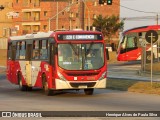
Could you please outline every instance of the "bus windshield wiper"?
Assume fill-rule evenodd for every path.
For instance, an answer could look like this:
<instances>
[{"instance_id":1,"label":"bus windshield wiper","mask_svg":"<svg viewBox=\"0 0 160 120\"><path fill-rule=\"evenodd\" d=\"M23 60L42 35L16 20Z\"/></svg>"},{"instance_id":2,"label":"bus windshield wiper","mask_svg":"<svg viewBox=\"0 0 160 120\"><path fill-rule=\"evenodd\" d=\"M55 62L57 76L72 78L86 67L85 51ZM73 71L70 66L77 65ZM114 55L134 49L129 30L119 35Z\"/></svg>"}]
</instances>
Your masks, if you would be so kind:
<instances>
[{"instance_id":1,"label":"bus windshield wiper","mask_svg":"<svg viewBox=\"0 0 160 120\"><path fill-rule=\"evenodd\" d=\"M87 56L89 54L94 43L93 41L90 45L88 50L86 51L85 56Z\"/></svg>"},{"instance_id":2,"label":"bus windshield wiper","mask_svg":"<svg viewBox=\"0 0 160 120\"><path fill-rule=\"evenodd\" d=\"M73 44L71 43L69 43L71 47L74 52L75 55L79 56L79 52L78 54Z\"/></svg>"}]
</instances>

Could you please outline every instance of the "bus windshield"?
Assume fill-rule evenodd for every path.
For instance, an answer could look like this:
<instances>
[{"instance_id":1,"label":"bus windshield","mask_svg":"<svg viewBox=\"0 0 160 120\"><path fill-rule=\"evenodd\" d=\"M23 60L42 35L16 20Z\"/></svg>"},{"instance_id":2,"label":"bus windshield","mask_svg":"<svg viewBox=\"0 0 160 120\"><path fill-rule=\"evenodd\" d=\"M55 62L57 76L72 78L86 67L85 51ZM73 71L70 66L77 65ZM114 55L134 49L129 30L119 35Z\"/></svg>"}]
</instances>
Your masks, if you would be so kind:
<instances>
[{"instance_id":1,"label":"bus windshield","mask_svg":"<svg viewBox=\"0 0 160 120\"><path fill-rule=\"evenodd\" d=\"M104 47L102 43L94 44L96 43L82 44L73 44L69 43L71 44L58 44L58 63L61 68L68 70L88 70L97 69L101 68L104 64Z\"/></svg>"}]
</instances>

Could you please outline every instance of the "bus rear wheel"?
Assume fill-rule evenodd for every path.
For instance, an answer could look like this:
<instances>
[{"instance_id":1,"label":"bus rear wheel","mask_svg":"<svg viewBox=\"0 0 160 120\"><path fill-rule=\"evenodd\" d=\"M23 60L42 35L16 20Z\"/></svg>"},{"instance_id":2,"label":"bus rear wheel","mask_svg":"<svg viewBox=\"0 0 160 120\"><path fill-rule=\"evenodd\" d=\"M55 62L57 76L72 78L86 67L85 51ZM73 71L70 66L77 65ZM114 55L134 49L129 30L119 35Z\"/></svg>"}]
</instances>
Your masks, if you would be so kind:
<instances>
[{"instance_id":1,"label":"bus rear wheel","mask_svg":"<svg viewBox=\"0 0 160 120\"><path fill-rule=\"evenodd\" d=\"M18 79L19 89L22 91L27 91L27 85L23 85L22 80L22 78L20 74L18 74Z\"/></svg>"},{"instance_id":2,"label":"bus rear wheel","mask_svg":"<svg viewBox=\"0 0 160 120\"><path fill-rule=\"evenodd\" d=\"M85 94L88 95L92 95L94 90L95 89L91 88L89 89L84 89Z\"/></svg>"},{"instance_id":3,"label":"bus rear wheel","mask_svg":"<svg viewBox=\"0 0 160 120\"><path fill-rule=\"evenodd\" d=\"M48 87L48 83L45 75L43 75L42 78L43 83L43 87L44 93L48 96L54 95L53 94L53 90L49 89Z\"/></svg>"}]
</instances>

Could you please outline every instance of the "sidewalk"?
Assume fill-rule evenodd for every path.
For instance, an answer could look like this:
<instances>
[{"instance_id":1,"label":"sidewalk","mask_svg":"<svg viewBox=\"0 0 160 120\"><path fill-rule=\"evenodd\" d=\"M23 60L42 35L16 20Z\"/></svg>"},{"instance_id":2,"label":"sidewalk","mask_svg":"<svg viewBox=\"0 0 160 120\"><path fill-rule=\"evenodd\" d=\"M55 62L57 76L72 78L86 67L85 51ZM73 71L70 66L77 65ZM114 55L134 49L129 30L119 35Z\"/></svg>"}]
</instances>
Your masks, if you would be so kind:
<instances>
[{"instance_id":1,"label":"sidewalk","mask_svg":"<svg viewBox=\"0 0 160 120\"><path fill-rule=\"evenodd\" d=\"M6 72L6 67L2 66L0 66L0 74L2 74Z\"/></svg>"},{"instance_id":2,"label":"sidewalk","mask_svg":"<svg viewBox=\"0 0 160 120\"><path fill-rule=\"evenodd\" d=\"M0 66L0 80L3 79L7 78L6 77L6 67Z\"/></svg>"},{"instance_id":3,"label":"sidewalk","mask_svg":"<svg viewBox=\"0 0 160 120\"><path fill-rule=\"evenodd\" d=\"M122 71L123 72L119 71L119 72L108 71L108 79L120 79L118 80L122 79L125 80L123 79L127 80L131 80L144 81L151 81L151 73L149 72L142 72L137 70L134 70L130 71L124 71L126 72ZM152 78L152 80L156 82L159 81L160 83L160 74L153 73Z\"/></svg>"}]
</instances>

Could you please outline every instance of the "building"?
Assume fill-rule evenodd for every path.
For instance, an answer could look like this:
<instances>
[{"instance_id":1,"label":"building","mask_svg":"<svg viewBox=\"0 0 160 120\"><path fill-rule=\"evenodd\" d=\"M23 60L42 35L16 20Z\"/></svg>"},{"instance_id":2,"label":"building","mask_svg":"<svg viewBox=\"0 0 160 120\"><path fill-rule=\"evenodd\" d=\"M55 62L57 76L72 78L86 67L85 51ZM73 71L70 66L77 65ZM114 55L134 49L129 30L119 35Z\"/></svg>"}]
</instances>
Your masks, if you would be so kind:
<instances>
[{"instance_id":1,"label":"building","mask_svg":"<svg viewBox=\"0 0 160 120\"><path fill-rule=\"evenodd\" d=\"M81 28L85 30L93 30L92 24L93 22L93 18L96 18L97 15L101 14L105 16L109 16L114 14L119 16L120 12L120 8L119 3L120 5L120 0L116 0L112 5L105 5L107 4L101 5L99 4L99 0L13 0L13 8L15 12L19 15L18 17L13 19L14 23L13 27L17 29L17 31L16 35L20 35L30 33L41 31L55 30L60 29L72 29Z\"/></svg>"},{"instance_id":2,"label":"building","mask_svg":"<svg viewBox=\"0 0 160 120\"><path fill-rule=\"evenodd\" d=\"M11 32L13 24L12 14L13 12L12 4L12 0L1 0L0 2L0 6L2 6L5 8L1 10L0 11L1 16L0 19L0 49L6 49L7 45L7 39L11 34Z\"/></svg>"}]
</instances>

